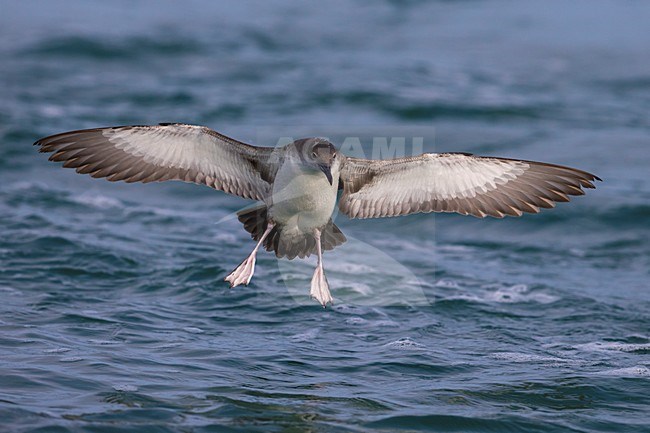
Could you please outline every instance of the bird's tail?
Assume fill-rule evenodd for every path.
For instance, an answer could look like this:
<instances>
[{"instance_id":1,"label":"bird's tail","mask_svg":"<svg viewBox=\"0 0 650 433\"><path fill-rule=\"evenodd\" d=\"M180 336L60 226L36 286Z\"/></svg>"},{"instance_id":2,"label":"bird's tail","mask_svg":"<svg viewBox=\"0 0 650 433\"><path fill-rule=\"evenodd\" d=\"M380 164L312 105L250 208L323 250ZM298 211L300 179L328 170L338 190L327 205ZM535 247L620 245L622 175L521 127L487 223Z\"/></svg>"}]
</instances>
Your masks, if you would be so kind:
<instances>
[{"instance_id":1,"label":"bird's tail","mask_svg":"<svg viewBox=\"0 0 650 433\"><path fill-rule=\"evenodd\" d=\"M307 257L316 252L316 243L315 239L311 233L303 233L299 231L286 229L283 225L275 225L267 237L264 242L264 246L267 251L274 251L278 258L285 257L290 260L296 257L302 258ZM239 221L243 223L244 227L251 235L254 240L258 241L266 230L268 225L268 215L266 205L261 204L257 206L243 210L237 213ZM330 219L326 225L321 229L321 246L323 250L331 250L342 244L347 240L345 236L337 226Z\"/></svg>"}]
</instances>

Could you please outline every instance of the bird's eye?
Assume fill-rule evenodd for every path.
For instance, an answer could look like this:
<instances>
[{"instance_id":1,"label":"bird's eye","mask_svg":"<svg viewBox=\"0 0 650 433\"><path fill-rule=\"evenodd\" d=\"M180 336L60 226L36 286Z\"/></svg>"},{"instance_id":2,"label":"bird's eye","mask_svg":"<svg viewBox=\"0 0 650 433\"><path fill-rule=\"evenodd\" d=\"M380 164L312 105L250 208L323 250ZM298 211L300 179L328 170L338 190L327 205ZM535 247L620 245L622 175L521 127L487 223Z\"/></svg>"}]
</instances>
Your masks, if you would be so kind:
<instances>
[{"instance_id":1,"label":"bird's eye","mask_svg":"<svg viewBox=\"0 0 650 433\"><path fill-rule=\"evenodd\" d=\"M332 155L333 158L336 158L337 154L335 151Z\"/></svg>"},{"instance_id":2,"label":"bird's eye","mask_svg":"<svg viewBox=\"0 0 650 433\"><path fill-rule=\"evenodd\" d=\"M317 153L318 152L314 151L313 150L312 155L315 159L317 157Z\"/></svg>"}]
</instances>

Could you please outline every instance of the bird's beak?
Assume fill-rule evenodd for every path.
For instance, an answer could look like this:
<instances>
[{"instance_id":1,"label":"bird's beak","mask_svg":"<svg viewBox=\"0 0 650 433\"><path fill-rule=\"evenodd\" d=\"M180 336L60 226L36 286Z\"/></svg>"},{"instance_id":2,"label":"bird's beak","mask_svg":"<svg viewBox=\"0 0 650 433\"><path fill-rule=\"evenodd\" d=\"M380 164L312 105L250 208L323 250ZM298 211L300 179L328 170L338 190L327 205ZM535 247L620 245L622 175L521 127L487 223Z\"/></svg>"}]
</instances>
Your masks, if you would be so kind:
<instances>
[{"instance_id":1,"label":"bird's beak","mask_svg":"<svg viewBox=\"0 0 650 433\"><path fill-rule=\"evenodd\" d=\"M333 179L332 177L330 165L326 164L318 164L319 169L324 173L328 180L331 186L333 183Z\"/></svg>"}]
</instances>

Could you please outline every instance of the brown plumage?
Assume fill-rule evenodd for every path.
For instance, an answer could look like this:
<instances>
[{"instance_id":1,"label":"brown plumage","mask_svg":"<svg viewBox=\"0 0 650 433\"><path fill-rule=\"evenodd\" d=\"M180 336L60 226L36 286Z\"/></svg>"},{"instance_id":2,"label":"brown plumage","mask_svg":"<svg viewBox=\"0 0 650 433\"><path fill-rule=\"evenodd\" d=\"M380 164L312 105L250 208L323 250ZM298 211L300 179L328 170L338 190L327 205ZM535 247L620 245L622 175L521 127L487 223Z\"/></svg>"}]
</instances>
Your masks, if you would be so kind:
<instances>
[{"instance_id":1,"label":"brown plumage","mask_svg":"<svg viewBox=\"0 0 650 433\"><path fill-rule=\"evenodd\" d=\"M36 142L42 152L51 152L50 160L64 162L64 167L73 168L79 173L90 175L97 178L106 178L110 181L141 182L145 183L157 181L176 180L201 184L244 198L262 200L268 195L277 164L272 161L273 148L255 147L232 139L205 127L180 124L163 124L155 126L128 126L91 129L67 132L43 138Z\"/></svg>"},{"instance_id":2,"label":"brown plumage","mask_svg":"<svg viewBox=\"0 0 650 433\"><path fill-rule=\"evenodd\" d=\"M556 202L569 202L569 196L585 194L582 188L594 188L593 181L601 179L591 173L563 166L530 161L502 158L474 156L470 154L424 154L419 156L387 160L371 160L347 158L340 175L343 180L343 194L339 202L339 209L351 218L370 218L398 216L421 212L452 212L479 217L490 216L500 218L507 216L521 216L524 212L537 213L542 208L553 208Z\"/></svg>"},{"instance_id":3,"label":"brown plumage","mask_svg":"<svg viewBox=\"0 0 650 433\"><path fill-rule=\"evenodd\" d=\"M519 216L555 206L555 202L566 202L572 196L584 194L584 188L594 188L593 182L601 179L590 173L569 167L539 162L456 153L429 154L388 160L368 160L341 156L329 141L315 138L301 139L280 148L255 147L227 137L206 127L181 124L161 124L154 126L126 126L73 131L42 138L36 142L42 152L52 153L50 159L82 173L112 181L145 182L176 180L201 184L241 197L264 202L237 215L245 228L258 243L252 254L225 279L233 286L248 283L253 275L257 250L262 246L279 256L290 259L318 254L318 264L311 284L311 294L324 305L332 301L322 263L322 250L333 249L347 240L331 219L337 200L337 184L343 189L338 204L342 213L352 218L390 217L422 212L452 212L479 217Z\"/></svg>"}]
</instances>

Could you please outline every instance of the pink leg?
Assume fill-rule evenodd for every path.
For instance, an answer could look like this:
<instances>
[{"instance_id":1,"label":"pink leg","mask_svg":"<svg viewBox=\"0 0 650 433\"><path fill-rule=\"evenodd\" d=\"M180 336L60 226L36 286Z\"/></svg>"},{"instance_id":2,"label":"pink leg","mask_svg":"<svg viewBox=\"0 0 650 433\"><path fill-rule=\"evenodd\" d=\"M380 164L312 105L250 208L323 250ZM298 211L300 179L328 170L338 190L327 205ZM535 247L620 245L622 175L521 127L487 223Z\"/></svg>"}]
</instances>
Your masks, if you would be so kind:
<instances>
[{"instance_id":1,"label":"pink leg","mask_svg":"<svg viewBox=\"0 0 650 433\"><path fill-rule=\"evenodd\" d=\"M243 284L248 285L254 273L256 260L257 251L273 228L273 224L269 223L266 230L258 242L251 254L234 270L224 280L229 282L231 288Z\"/></svg>"},{"instance_id":2,"label":"pink leg","mask_svg":"<svg viewBox=\"0 0 650 433\"><path fill-rule=\"evenodd\" d=\"M324 308L328 303L332 304L333 300L329 289L329 285L326 278L323 267L321 243L321 234L320 230L315 230L314 235L316 243L318 259L317 266L311 281L311 289L310 293L312 297L319 301Z\"/></svg>"}]
</instances>

